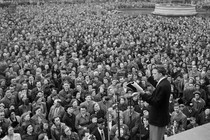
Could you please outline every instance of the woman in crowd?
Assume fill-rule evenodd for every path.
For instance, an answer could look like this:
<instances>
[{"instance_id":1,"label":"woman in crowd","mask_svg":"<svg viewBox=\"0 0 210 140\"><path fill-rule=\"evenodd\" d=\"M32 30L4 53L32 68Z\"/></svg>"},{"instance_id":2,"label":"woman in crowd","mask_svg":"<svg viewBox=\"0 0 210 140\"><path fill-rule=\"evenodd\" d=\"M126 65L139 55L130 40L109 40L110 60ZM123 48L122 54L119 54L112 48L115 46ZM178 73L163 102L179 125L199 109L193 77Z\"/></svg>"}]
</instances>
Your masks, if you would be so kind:
<instances>
[{"instance_id":1,"label":"woman in crowd","mask_svg":"<svg viewBox=\"0 0 210 140\"><path fill-rule=\"evenodd\" d=\"M38 135L35 133L34 132L34 128L32 124L30 124L26 126L25 134L23 134L22 139L23 140L37 140L38 139Z\"/></svg>"}]
</instances>

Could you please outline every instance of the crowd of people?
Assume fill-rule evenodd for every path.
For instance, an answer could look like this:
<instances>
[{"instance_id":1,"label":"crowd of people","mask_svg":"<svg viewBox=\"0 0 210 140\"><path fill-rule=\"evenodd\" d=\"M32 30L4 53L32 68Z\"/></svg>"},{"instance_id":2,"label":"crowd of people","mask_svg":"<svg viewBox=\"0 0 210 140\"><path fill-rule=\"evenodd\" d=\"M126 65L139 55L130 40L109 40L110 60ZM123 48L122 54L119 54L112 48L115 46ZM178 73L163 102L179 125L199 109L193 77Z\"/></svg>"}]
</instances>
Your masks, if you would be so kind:
<instances>
[{"instance_id":1,"label":"crowd of people","mask_svg":"<svg viewBox=\"0 0 210 140\"><path fill-rule=\"evenodd\" d=\"M134 91L126 86L130 82L135 81L147 92L152 93L154 88L147 80L151 75L151 70L157 65L163 65L167 70L167 77L171 84L170 109L171 122L168 126L166 136L170 136L206 123L210 122L210 32L210 19L205 17L163 17L152 15L136 15L120 13L113 9L117 4L84 4L50 4L17 6L16 12L9 14L6 8L0 9L0 128L0 140L49 140L109 140L133 140L137 139L148 140L149 134L148 119L150 106L138 96L130 96Z\"/></svg>"}]
</instances>

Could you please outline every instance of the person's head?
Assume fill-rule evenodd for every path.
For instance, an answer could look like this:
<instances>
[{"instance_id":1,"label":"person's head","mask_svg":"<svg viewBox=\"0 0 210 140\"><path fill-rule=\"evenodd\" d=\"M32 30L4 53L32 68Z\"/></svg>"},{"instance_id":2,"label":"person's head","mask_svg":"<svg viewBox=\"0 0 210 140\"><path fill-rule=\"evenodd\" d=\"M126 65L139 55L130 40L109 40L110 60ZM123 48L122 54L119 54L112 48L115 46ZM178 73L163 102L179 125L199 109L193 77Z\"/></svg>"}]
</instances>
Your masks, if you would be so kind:
<instances>
[{"instance_id":1,"label":"person's head","mask_svg":"<svg viewBox=\"0 0 210 140\"><path fill-rule=\"evenodd\" d=\"M48 121L43 121L42 124L42 128L46 130L49 128L49 124Z\"/></svg>"},{"instance_id":2,"label":"person's head","mask_svg":"<svg viewBox=\"0 0 210 140\"><path fill-rule=\"evenodd\" d=\"M93 89L93 85L89 84L88 87L88 91L92 91Z\"/></svg>"},{"instance_id":3,"label":"person's head","mask_svg":"<svg viewBox=\"0 0 210 140\"><path fill-rule=\"evenodd\" d=\"M15 110L16 109L12 109L11 111L10 109L10 118L12 118L12 119L16 117Z\"/></svg>"},{"instance_id":4,"label":"person's head","mask_svg":"<svg viewBox=\"0 0 210 140\"><path fill-rule=\"evenodd\" d=\"M205 115L210 115L210 109L208 108L206 109L205 110Z\"/></svg>"},{"instance_id":5,"label":"person's head","mask_svg":"<svg viewBox=\"0 0 210 140\"><path fill-rule=\"evenodd\" d=\"M197 91L193 92L193 93L196 100L200 99L200 97L201 93L198 91Z\"/></svg>"},{"instance_id":6,"label":"person's head","mask_svg":"<svg viewBox=\"0 0 210 140\"><path fill-rule=\"evenodd\" d=\"M64 128L64 134L68 136L72 135L71 134L71 128L67 126Z\"/></svg>"},{"instance_id":7,"label":"person's head","mask_svg":"<svg viewBox=\"0 0 210 140\"><path fill-rule=\"evenodd\" d=\"M189 84L187 88L190 89L194 89L195 88L194 84Z\"/></svg>"},{"instance_id":8,"label":"person's head","mask_svg":"<svg viewBox=\"0 0 210 140\"><path fill-rule=\"evenodd\" d=\"M5 117L5 113L6 112L2 111L0 113L0 121L2 121Z\"/></svg>"},{"instance_id":9,"label":"person's head","mask_svg":"<svg viewBox=\"0 0 210 140\"><path fill-rule=\"evenodd\" d=\"M37 114L38 115L42 113L42 111L41 107L39 107L35 108L35 112L34 110L35 114Z\"/></svg>"},{"instance_id":10,"label":"person's head","mask_svg":"<svg viewBox=\"0 0 210 140\"><path fill-rule=\"evenodd\" d=\"M145 109L144 111L143 109L143 115L144 117L148 117L149 115L149 111Z\"/></svg>"},{"instance_id":11,"label":"person's head","mask_svg":"<svg viewBox=\"0 0 210 140\"><path fill-rule=\"evenodd\" d=\"M123 118L124 117L120 116L116 118L117 124L118 122L118 118L121 126L123 123Z\"/></svg>"},{"instance_id":12,"label":"person's head","mask_svg":"<svg viewBox=\"0 0 210 140\"><path fill-rule=\"evenodd\" d=\"M155 67L152 71L152 73L154 80L159 81L160 79L166 75L166 71L164 67L162 66L159 66Z\"/></svg>"},{"instance_id":13,"label":"person's head","mask_svg":"<svg viewBox=\"0 0 210 140\"><path fill-rule=\"evenodd\" d=\"M97 116L98 115L94 114L92 115L91 116L91 122L93 123L97 123L97 119L98 121Z\"/></svg>"},{"instance_id":14,"label":"person's head","mask_svg":"<svg viewBox=\"0 0 210 140\"><path fill-rule=\"evenodd\" d=\"M178 103L177 103L175 104L174 105L174 110L176 113L180 113L180 108Z\"/></svg>"},{"instance_id":15,"label":"person's head","mask_svg":"<svg viewBox=\"0 0 210 140\"><path fill-rule=\"evenodd\" d=\"M94 111L99 111L100 109L100 107L98 103L95 103L93 107L94 107Z\"/></svg>"},{"instance_id":16,"label":"person's head","mask_svg":"<svg viewBox=\"0 0 210 140\"><path fill-rule=\"evenodd\" d=\"M90 100L91 102L91 94L87 94L89 95L86 95L85 100L89 102Z\"/></svg>"},{"instance_id":17,"label":"person's head","mask_svg":"<svg viewBox=\"0 0 210 140\"><path fill-rule=\"evenodd\" d=\"M148 118L147 117L143 117L142 120L144 125L148 126L149 125Z\"/></svg>"},{"instance_id":18,"label":"person's head","mask_svg":"<svg viewBox=\"0 0 210 140\"><path fill-rule=\"evenodd\" d=\"M132 104L128 105L127 109L131 112L135 111L134 110L134 105L131 103Z\"/></svg>"},{"instance_id":19,"label":"person's head","mask_svg":"<svg viewBox=\"0 0 210 140\"><path fill-rule=\"evenodd\" d=\"M41 88L41 81L37 81L36 83L36 87L39 88Z\"/></svg>"},{"instance_id":20,"label":"person's head","mask_svg":"<svg viewBox=\"0 0 210 140\"><path fill-rule=\"evenodd\" d=\"M68 91L68 90L70 87L69 83L65 82L63 85L64 90L67 91Z\"/></svg>"},{"instance_id":21,"label":"person's head","mask_svg":"<svg viewBox=\"0 0 210 140\"><path fill-rule=\"evenodd\" d=\"M201 85L204 85L205 83L205 79L203 78L202 77L200 81Z\"/></svg>"},{"instance_id":22,"label":"person's head","mask_svg":"<svg viewBox=\"0 0 210 140\"><path fill-rule=\"evenodd\" d=\"M11 90L7 90L5 94L5 96L9 99L11 99L12 95Z\"/></svg>"},{"instance_id":23,"label":"person's head","mask_svg":"<svg viewBox=\"0 0 210 140\"><path fill-rule=\"evenodd\" d=\"M72 105L72 107L77 107L79 105L77 100L76 99L72 99L71 103Z\"/></svg>"},{"instance_id":24,"label":"person's head","mask_svg":"<svg viewBox=\"0 0 210 140\"><path fill-rule=\"evenodd\" d=\"M5 106L4 103L0 103L0 111L4 111L5 110Z\"/></svg>"},{"instance_id":25,"label":"person's head","mask_svg":"<svg viewBox=\"0 0 210 140\"><path fill-rule=\"evenodd\" d=\"M54 101L54 105L57 107L61 106L61 100L59 99L55 99Z\"/></svg>"},{"instance_id":26,"label":"person's head","mask_svg":"<svg viewBox=\"0 0 210 140\"><path fill-rule=\"evenodd\" d=\"M194 117L190 117L190 122L191 124L195 124L196 122L196 118Z\"/></svg>"},{"instance_id":27,"label":"person's head","mask_svg":"<svg viewBox=\"0 0 210 140\"><path fill-rule=\"evenodd\" d=\"M76 94L76 99L80 99L81 98L81 94L82 93L78 92Z\"/></svg>"},{"instance_id":28,"label":"person's head","mask_svg":"<svg viewBox=\"0 0 210 140\"><path fill-rule=\"evenodd\" d=\"M26 84L25 81L22 85L22 89L25 90L29 89L28 88L27 82Z\"/></svg>"},{"instance_id":29,"label":"person's head","mask_svg":"<svg viewBox=\"0 0 210 140\"><path fill-rule=\"evenodd\" d=\"M85 114L87 111L87 107L85 105L81 105L83 106L80 106L80 112L81 114Z\"/></svg>"},{"instance_id":30,"label":"person's head","mask_svg":"<svg viewBox=\"0 0 210 140\"><path fill-rule=\"evenodd\" d=\"M77 90L80 91L82 90L82 86L79 84L77 84L76 87Z\"/></svg>"},{"instance_id":31,"label":"person's head","mask_svg":"<svg viewBox=\"0 0 210 140\"><path fill-rule=\"evenodd\" d=\"M26 133L31 134L32 134L34 129L32 124L28 124L30 125L27 125L26 129Z\"/></svg>"},{"instance_id":32,"label":"person's head","mask_svg":"<svg viewBox=\"0 0 210 140\"><path fill-rule=\"evenodd\" d=\"M34 81L34 79L33 75L30 75L28 79L29 79L30 82Z\"/></svg>"},{"instance_id":33,"label":"person's head","mask_svg":"<svg viewBox=\"0 0 210 140\"><path fill-rule=\"evenodd\" d=\"M120 104L124 104L126 101L124 97L121 97L120 100Z\"/></svg>"},{"instance_id":34,"label":"person's head","mask_svg":"<svg viewBox=\"0 0 210 140\"><path fill-rule=\"evenodd\" d=\"M185 105L184 104L180 104L179 107L182 112L185 107Z\"/></svg>"},{"instance_id":35,"label":"person's head","mask_svg":"<svg viewBox=\"0 0 210 140\"><path fill-rule=\"evenodd\" d=\"M57 126L61 124L60 118L58 116L54 118L53 119L53 123Z\"/></svg>"},{"instance_id":36,"label":"person's head","mask_svg":"<svg viewBox=\"0 0 210 140\"><path fill-rule=\"evenodd\" d=\"M9 126L7 132L9 136L12 136L14 133L14 128L11 126Z\"/></svg>"},{"instance_id":37,"label":"person's head","mask_svg":"<svg viewBox=\"0 0 210 140\"><path fill-rule=\"evenodd\" d=\"M174 99L174 95L172 94L170 94L170 96L169 100L173 100Z\"/></svg>"},{"instance_id":38,"label":"person's head","mask_svg":"<svg viewBox=\"0 0 210 140\"><path fill-rule=\"evenodd\" d=\"M31 117L31 112L29 111L27 112L26 112L22 115L23 121L29 121Z\"/></svg>"},{"instance_id":39,"label":"person's head","mask_svg":"<svg viewBox=\"0 0 210 140\"><path fill-rule=\"evenodd\" d=\"M198 84L195 84L195 86L196 90L200 90L200 84L196 83Z\"/></svg>"},{"instance_id":40,"label":"person's head","mask_svg":"<svg viewBox=\"0 0 210 140\"><path fill-rule=\"evenodd\" d=\"M193 77L189 77L189 84L194 84L195 79Z\"/></svg>"},{"instance_id":41,"label":"person's head","mask_svg":"<svg viewBox=\"0 0 210 140\"><path fill-rule=\"evenodd\" d=\"M69 114L72 114L74 111L74 109L72 105L71 105L66 108L66 112Z\"/></svg>"},{"instance_id":42,"label":"person's head","mask_svg":"<svg viewBox=\"0 0 210 140\"><path fill-rule=\"evenodd\" d=\"M47 78L45 78L43 82L44 86L45 85L49 84L49 82Z\"/></svg>"}]
</instances>

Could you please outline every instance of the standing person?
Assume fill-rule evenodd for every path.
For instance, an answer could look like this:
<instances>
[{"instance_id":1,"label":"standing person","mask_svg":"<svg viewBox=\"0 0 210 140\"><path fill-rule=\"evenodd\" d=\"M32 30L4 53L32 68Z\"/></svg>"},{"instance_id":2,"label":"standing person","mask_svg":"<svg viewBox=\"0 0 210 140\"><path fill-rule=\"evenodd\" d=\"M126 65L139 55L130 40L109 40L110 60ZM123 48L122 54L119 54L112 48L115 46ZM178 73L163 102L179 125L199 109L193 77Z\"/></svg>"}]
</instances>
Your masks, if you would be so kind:
<instances>
[{"instance_id":1,"label":"standing person","mask_svg":"<svg viewBox=\"0 0 210 140\"><path fill-rule=\"evenodd\" d=\"M170 82L167 80L166 75L166 71L164 67L162 66L158 66L154 68L153 67L152 73L153 77L151 77L148 79L155 88L156 86L156 88L152 94L146 94L149 92L145 92L135 81L132 85L136 88L143 100L144 100L149 103L151 107L150 110L149 114L150 134L150 140L163 140L165 131L165 127L167 126L170 121L169 112L169 99L171 91L171 89Z\"/></svg>"}]
</instances>

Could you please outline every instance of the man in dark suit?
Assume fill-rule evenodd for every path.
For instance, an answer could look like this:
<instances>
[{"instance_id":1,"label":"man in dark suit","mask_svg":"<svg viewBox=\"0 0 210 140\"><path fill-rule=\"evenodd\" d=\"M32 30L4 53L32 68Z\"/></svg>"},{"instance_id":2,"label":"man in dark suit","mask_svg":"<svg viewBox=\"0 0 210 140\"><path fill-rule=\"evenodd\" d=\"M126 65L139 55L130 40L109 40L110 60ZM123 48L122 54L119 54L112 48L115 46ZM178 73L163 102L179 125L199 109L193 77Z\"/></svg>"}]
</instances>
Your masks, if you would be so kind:
<instances>
[{"instance_id":1,"label":"man in dark suit","mask_svg":"<svg viewBox=\"0 0 210 140\"><path fill-rule=\"evenodd\" d=\"M30 90L31 90L35 88L36 87L36 83L35 83L33 75L30 75L27 83L29 91Z\"/></svg>"},{"instance_id":2,"label":"man in dark suit","mask_svg":"<svg viewBox=\"0 0 210 140\"><path fill-rule=\"evenodd\" d=\"M108 130L104 127L105 125L105 120L101 118L100 119L99 118L97 122L98 126L95 130L94 130L92 134L96 137L96 140L108 140Z\"/></svg>"},{"instance_id":3,"label":"man in dark suit","mask_svg":"<svg viewBox=\"0 0 210 140\"><path fill-rule=\"evenodd\" d=\"M163 140L164 138L165 128L168 124L170 120L169 111L169 99L171 91L171 88L170 83L167 79L166 75L166 71L164 67L162 66L156 66L152 71L152 73L153 77L151 77L147 80L157 89L154 90L152 94L146 94L149 92L145 92L138 84L134 82L132 85L136 88L143 100L144 100L149 103L151 107L150 110L149 114L150 134L150 140Z\"/></svg>"}]
</instances>

